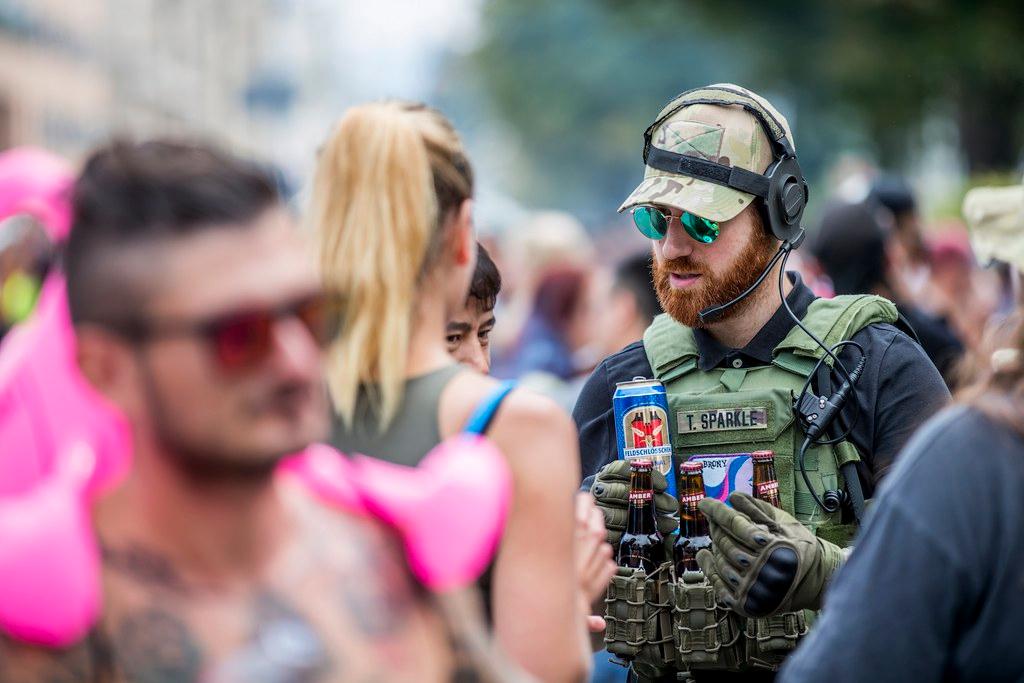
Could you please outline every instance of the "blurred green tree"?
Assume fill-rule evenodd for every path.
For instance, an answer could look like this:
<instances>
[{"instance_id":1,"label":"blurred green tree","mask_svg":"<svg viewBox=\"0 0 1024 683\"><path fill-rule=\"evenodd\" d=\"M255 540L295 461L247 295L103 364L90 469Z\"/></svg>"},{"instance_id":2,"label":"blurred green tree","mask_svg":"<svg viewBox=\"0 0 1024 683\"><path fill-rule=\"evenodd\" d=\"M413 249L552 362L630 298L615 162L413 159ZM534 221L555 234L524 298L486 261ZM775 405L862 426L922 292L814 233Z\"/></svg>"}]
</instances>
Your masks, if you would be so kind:
<instances>
[{"instance_id":1,"label":"blurred green tree","mask_svg":"<svg viewBox=\"0 0 1024 683\"><path fill-rule=\"evenodd\" d=\"M533 203L569 209L585 219L606 219L643 175L640 154L643 131L665 101L684 89L730 76L746 56L741 52L727 51L718 40L702 31L692 35L681 29L676 8L667 4L639 3L629 12L630 22L623 22L621 12L592 0L492 0L484 7L485 41L472 57L472 67L494 110L518 132L518 142L529 166L512 170L504 180L512 194Z\"/></svg>"},{"instance_id":2,"label":"blurred green tree","mask_svg":"<svg viewBox=\"0 0 1024 683\"><path fill-rule=\"evenodd\" d=\"M949 116L956 122L962 154L971 173L1012 169L1019 159L1024 133L1024 12L1019 0L846 0L837 3L812 0L770 0L754 3L737 0L690 0L684 8L735 41L765 45L770 53L753 65L755 78L779 88L798 90L827 104L833 113L848 111L865 130L880 160L893 166L924 141L920 140L921 124L932 116ZM628 3L609 1L608 6L622 16L629 16ZM683 15L682 4L665 2Z\"/></svg>"},{"instance_id":3,"label":"blurred green tree","mask_svg":"<svg viewBox=\"0 0 1024 683\"><path fill-rule=\"evenodd\" d=\"M471 58L473 75L496 111L517 133L527 165L515 169L506 182L513 195L538 203L567 208L585 217L607 216L640 178L640 135L662 104L682 90L711 82L728 80L752 87L772 100L793 124L805 171L813 178L843 149L858 148L871 152L886 166L899 167L911 154L930 144L927 122L936 120L954 123L963 156L971 173L1014 168L1024 137L1024 15L1019 0L761 0L558 0L488 0L484 10L485 40Z\"/></svg>"}]
</instances>

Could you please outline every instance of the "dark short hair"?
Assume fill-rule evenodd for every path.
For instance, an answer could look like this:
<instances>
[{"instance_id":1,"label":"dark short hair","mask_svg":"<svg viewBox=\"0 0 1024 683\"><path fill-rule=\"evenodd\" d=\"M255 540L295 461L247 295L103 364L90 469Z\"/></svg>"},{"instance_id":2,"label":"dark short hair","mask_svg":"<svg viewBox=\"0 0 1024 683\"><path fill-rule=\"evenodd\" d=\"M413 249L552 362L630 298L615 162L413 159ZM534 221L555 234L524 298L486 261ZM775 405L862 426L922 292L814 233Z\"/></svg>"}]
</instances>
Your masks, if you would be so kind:
<instances>
[{"instance_id":1,"label":"dark short hair","mask_svg":"<svg viewBox=\"0 0 1024 683\"><path fill-rule=\"evenodd\" d=\"M467 299L467 304L474 300L479 303L481 310L486 311L492 310L496 304L497 298L500 293L502 283L500 273L496 265L482 244L477 243L477 261Z\"/></svg>"},{"instance_id":2,"label":"dark short hair","mask_svg":"<svg viewBox=\"0 0 1024 683\"><path fill-rule=\"evenodd\" d=\"M883 175L873 182L869 195L871 199L887 209L897 218L905 214L917 212L917 204L914 192L909 183L903 177L891 175Z\"/></svg>"},{"instance_id":3,"label":"dark short hair","mask_svg":"<svg viewBox=\"0 0 1024 683\"><path fill-rule=\"evenodd\" d=\"M645 325L649 325L663 310L658 298L653 284L652 257L649 252L642 252L629 257L619 263L615 270L613 284L613 288L629 293L634 299L639 313L645 321Z\"/></svg>"},{"instance_id":4,"label":"dark short hair","mask_svg":"<svg viewBox=\"0 0 1024 683\"><path fill-rule=\"evenodd\" d=\"M887 234L869 204L836 202L827 206L822 215L819 228L812 241L812 252L831 280L836 294L856 294L871 293L879 286L887 283L885 246Z\"/></svg>"},{"instance_id":5,"label":"dark short hair","mask_svg":"<svg viewBox=\"0 0 1024 683\"><path fill-rule=\"evenodd\" d=\"M184 236L216 228L244 226L281 201L274 178L270 170L207 145L175 140L156 140L138 143L118 139L94 151L87 159L72 191L72 226L64 257L70 310L73 322L91 322L113 326L133 322L141 296L131 282L124 282L125 272L120 257L127 248Z\"/></svg>"}]
</instances>

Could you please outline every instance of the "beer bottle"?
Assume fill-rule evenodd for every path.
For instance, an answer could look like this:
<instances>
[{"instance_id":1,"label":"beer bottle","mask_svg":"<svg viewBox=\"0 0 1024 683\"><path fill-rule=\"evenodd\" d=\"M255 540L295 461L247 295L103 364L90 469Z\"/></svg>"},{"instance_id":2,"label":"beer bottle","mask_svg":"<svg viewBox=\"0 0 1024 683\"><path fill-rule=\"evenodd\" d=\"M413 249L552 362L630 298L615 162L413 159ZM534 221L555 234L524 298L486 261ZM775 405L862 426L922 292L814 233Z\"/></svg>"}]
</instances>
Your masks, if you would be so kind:
<instances>
[{"instance_id":1,"label":"beer bottle","mask_svg":"<svg viewBox=\"0 0 1024 683\"><path fill-rule=\"evenodd\" d=\"M652 574L664 560L663 538L657 527L653 497L652 473L653 465L651 460L638 460L630 461L630 486L627 525L619 545L617 562L620 566L643 569L646 574Z\"/></svg>"},{"instance_id":2,"label":"beer bottle","mask_svg":"<svg viewBox=\"0 0 1024 683\"><path fill-rule=\"evenodd\" d=\"M779 486L775 469L774 458L774 452L770 450L752 452L753 468L753 489L754 497L767 502L777 508L781 508L779 496Z\"/></svg>"},{"instance_id":3,"label":"beer bottle","mask_svg":"<svg viewBox=\"0 0 1024 683\"><path fill-rule=\"evenodd\" d=\"M673 546L673 558L677 576L682 576L685 571L700 571L696 560L697 552L703 548L711 548L708 521L698 509L698 504L705 496L703 477L703 463L699 461L686 461L680 466L679 493L679 503L680 525L679 534Z\"/></svg>"}]
</instances>

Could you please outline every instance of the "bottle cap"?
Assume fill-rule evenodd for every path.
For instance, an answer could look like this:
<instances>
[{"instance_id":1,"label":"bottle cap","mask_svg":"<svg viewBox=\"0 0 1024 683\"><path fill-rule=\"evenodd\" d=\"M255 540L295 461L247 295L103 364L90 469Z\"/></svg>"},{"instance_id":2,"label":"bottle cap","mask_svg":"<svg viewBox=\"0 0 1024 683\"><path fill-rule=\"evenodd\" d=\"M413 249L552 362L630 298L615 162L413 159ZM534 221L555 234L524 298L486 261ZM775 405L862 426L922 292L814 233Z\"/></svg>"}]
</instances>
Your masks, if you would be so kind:
<instances>
[{"instance_id":1,"label":"bottle cap","mask_svg":"<svg viewBox=\"0 0 1024 683\"><path fill-rule=\"evenodd\" d=\"M752 460L756 462L761 462L770 461L774 459L774 451L770 450L763 450L759 451L751 452Z\"/></svg>"},{"instance_id":2,"label":"bottle cap","mask_svg":"<svg viewBox=\"0 0 1024 683\"><path fill-rule=\"evenodd\" d=\"M690 461L683 462L680 467L680 471L684 474L693 474L702 473L703 467L703 462L698 460L688 460Z\"/></svg>"},{"instance_id":3,"label":"bottle cap","mask_svg":"<svg viewBox=\"0 0 1024 683\"><path fill-rule=\"evenodd\" d=\"M647 459L634 459L630 461L630 465L631 471L648 472L653 469L653 464L651 460Z\"/></svg>"}]
</instances>

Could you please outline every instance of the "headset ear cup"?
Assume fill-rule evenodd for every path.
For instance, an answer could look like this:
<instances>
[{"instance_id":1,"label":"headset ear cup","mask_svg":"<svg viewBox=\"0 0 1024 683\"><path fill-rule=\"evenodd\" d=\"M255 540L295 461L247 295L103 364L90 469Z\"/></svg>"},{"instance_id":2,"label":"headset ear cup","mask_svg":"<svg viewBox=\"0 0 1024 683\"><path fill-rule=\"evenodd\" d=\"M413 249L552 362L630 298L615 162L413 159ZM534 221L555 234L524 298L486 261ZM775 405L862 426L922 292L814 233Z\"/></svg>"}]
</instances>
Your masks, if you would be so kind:
<instances>
[{"instance_id":1,"label":"headset ear cup","mask_svg":"<svg viewBox=\"0 0 1024 683\"><path fill-rule=\"evenodd\" d=\"M776 238L784 242L793 242L800 232L801 219L808 200L808 189L796 157L786 156L773 163L765 173L769 180L768 196L765 202L769 216L769 227Z\"/></svg>"}]
</instances>

